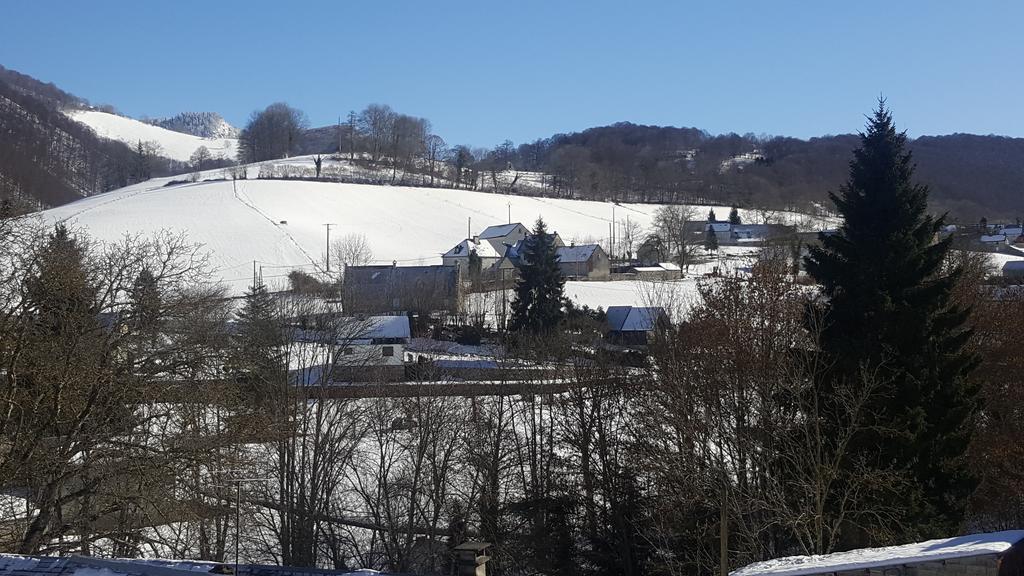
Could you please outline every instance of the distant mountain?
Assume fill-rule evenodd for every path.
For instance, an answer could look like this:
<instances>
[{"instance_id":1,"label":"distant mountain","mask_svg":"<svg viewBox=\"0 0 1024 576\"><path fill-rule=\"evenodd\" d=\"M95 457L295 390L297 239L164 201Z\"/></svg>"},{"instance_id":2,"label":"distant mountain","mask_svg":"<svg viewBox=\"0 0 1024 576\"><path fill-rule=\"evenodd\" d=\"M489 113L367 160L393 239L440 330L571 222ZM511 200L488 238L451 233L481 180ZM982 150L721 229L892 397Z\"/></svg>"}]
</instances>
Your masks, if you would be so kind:
<instances>
[{"instance_id":1,"label":"distant mountain","mask_svg":"<svg viewBox=\"0 0 1024 576\"><path fill-rule=\"evenodd\" d=\"M237 149L237 139L221 137L201 137L155 125L116 114L94 110L71 110L67 113L77 121L91 127L99 136L122 142L133 148L140 142L151 144L158 155L180 163L188 163L193 153L200 147L206 147L211 157L219 160L234 161ZM181 172L191 166L172 166L171 169Z\"/></svg>"},{"instance_id":2,"label":"distant mountain","mask_svg":"<svg viewBox=\"0 0 1024 576\"><path fill-rule=\"evenodd\" d=\"M150 121L151 124L170 130L205 138L238 138L239 129L231 125L218 114L214 112L184 112L170 118L160 119Z\"/></svg>"}]
</instances>

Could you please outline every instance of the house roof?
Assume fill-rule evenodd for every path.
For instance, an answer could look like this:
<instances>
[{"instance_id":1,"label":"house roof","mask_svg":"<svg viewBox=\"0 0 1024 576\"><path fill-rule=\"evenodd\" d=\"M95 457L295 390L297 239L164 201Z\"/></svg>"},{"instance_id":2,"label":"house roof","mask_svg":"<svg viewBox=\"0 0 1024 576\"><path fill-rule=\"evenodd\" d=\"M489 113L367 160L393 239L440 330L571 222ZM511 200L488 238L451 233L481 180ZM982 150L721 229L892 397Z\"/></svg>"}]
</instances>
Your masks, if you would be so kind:
<instances>
[{"instance_id":1,"label":"house roof","mask_svg":"<svg viewBox=\"0 0 1024 576\"><path fill-rule=\"evenodd\" d=\"M234 564L197 561L184 561L153 559L112 559L77 556L54 557L50 556L24 556L0 553L0 576L166 576L194 576L202 574L217 573L220 568L234 569ZM243 564L238 567L238 576L367 576L374 574L383 576L383 573L368 570L336 571L311 568Z\"/></svg>"},{"instance_id":2,"label":"house roof","mask_svg":"<svg viewBox=\"0 0 1024 576\"><path fill-rule=\"evenodd\" d=\"M445 253L443 257L468 257L471 251L475 250L477 255L481 258L498 258L501 256L495 249L490 242L484 241L480 241L476 242L472 239L465 239Z\"/></svg>"},{"instance_id":3,"label":"house roof","mask_svg":"<svg viewBox=\"0 0 1024 576\"><path fill-rule=\"evenodd\" d=\"M982 235L980 239L981 242L1005 242L1006 236L1002 234L996 234L994 235Z\"/></svg>"},{"instance_id":4,"label":"house roof","mask_svg":"<svg viewBox=\"0 0 1024 576\"><path fill-rule=\"evenodd\" d=\"M525 231L526 229L523 224L517 222L503 225L495 225L487 227L480 233L479 238L484 239L499 238L507 236L521 226Z\"/></svg>"},{"instance_id":5,"label":"house roof","mask_svg":"<svg viewBox=\"0 0 1024 576\"><path fill-rule=\"evenodd\" d=\"M706 231L710 229L719 232L729 231L731 228L731 224L728 222L709 222L705 228Z\"/></svg>"},{"instance_id":6,"label":"house roof","mask_svg":"<svg viewBox=\"0 0 1024 576\"><path fill-rule=\"evenodd\" d=\"M1002 269L1004 272L1009 271L1024 271L1024 260L1013 260L1003 263Z\"/></svg>"},{"instance_id":7,"label":"house roof","mask_svg":"<svg viewBox=\"0 0 1024 576\"><path fill-rule=\"evenodd\" d=\"M556 251L559 262L564 263L580 263L588 261L596 251L600 249L600 246L596 244L590 244L586 245L562 246L557 248Z\"/></svg>"},{"instance_id":8,"label":"house roof","mask_svg":"<svg viewBox=\"0 0 1024 576\"><path fill-rule=\"evenodd\" d=\"M606 313L607 323L610 330L618 332L644 332L654 330L659 319L664 316L664 309L657 307L610 306Z\"/></svg>"},{"instance_id":9,"label":"house roof","mask_svg":"<svg viewBox=\"0 0 1024 576\"><path fill-rule=\"evenodd\" d=\"M1003 553L1015 544L1024 539L1024 530L1012 530L1000 532L977 534L888 547L860 549L818 556L792 556L754 563L731 572L729 576L802 576L851 571L865 571L874 568L988 555Z\"/></svg>"},{"instance_id":10,"label":"house roof","mask_svg":"<svg viewBox=\"0 0 1024 576\"><path fill-rule=\"evenodd\" d=\"M372 316L366 318L366 334L365 338L411 338L411 333L409 319L407 315L400 315L398 316Z\"/></svg>"}]
</instances>

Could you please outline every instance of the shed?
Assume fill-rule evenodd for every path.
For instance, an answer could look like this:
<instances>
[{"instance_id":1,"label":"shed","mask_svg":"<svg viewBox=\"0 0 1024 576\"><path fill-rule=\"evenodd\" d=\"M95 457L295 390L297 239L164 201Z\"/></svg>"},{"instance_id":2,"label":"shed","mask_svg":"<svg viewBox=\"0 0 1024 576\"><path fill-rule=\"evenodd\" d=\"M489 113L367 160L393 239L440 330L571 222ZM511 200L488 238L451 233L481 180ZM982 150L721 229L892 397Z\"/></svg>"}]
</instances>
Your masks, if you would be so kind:
<instances>
[{"instance_id":1,"label":"shed","mask_svg":"<svg viewBox=\"0 0 1024 576\"><path fill-rule=\"evenodd\" d=\"M606 339L609 343L622 346L647 346L653 334L669 324L668 318L663 308L656 307L612 306L607 309L606 316L606 323L607 331Z\"/></svg>"},{"instance_id":2,"label":"shed","mask_svg":"<svg viewBox=\"0 0 1024 576\"><path fill-rule=\"evenodd\" d=\"M729 576L802 576L825 575L850 576L1007 576L1001 568L1003 557L1009 554L1018 555L1021 551L1020 543L1024 538L1024 529L977 534L886 547L868 548L815 556L791 556L751 564L731 572Z\"/></svg>"}]
</instances>

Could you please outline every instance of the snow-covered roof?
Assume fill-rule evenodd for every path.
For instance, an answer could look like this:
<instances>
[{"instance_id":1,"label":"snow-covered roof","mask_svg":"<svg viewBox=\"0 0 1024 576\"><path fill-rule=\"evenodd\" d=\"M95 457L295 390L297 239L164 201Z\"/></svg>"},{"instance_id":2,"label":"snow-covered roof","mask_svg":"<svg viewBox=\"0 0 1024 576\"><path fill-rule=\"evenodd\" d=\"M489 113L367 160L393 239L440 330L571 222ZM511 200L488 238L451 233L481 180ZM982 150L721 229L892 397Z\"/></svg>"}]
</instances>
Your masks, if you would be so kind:
<instances>
[{"instance_id":1,"label":"snow-covered roof","mask_svg":"<svg viewBox=\"0 0 1024 576\"><path fill-rule=\"evenodd\" d=\"M664 309L657 307L610 306L606 313L607 322L610 330L618 332L644 332L654 330L660 317L664 316Z\"/></svg>"},{"instance_id":2,"label":"snow-covered roof","mask_svg":"<svg viewBox=\"0 0 1024 576\"><path fill-rule=\"evenodd\" d=\"M563 246L557 248L557 256L560 263L580 263L588 261L591 257L600 247L596 244L589 244L587 245Z\"/></svg>"},{"instance_id":3,"label":"snow-covered roof","mask_svg":"<svg viewBox=\"0 0 1024 576\"><path fill-rule=\"evenodd\" d=\"M519 222L502 225L496 225L487 227L480 233L479 238L483 239L500 238L507 236L521 226L525 231L525 227Z\"/></svg>"},{"instance_id":4,"label":"snow-covered roof","mask_svg":"<svg viewBox=\"0 0 1024 576\"><path fill-rule=\"evenodd\" d=\"M1015 226L1013 227L1005 227L1000 231L1002 235L1011 236L1018 236L1024 233L1024 228Z\"/></svg>"},{"instance_id":5,"label":"snow-covered roof","mask_svg":"<svg viewBox=\"0 0 1024 576\"><path fill-rule=\"evenodd\" d=\"M981 242L989 242L993 243L1004 242L1006 241L1006 236L1002 234L998 234L994 235L982 235L980 239Z\"/></svg>"},{"instance_id":6,"label":"snow-covered roof","mask_svg":"<svg viewBox=\"0 0 1024 576\"><path fill-rule=\"evenodd\" d=\"M860 570L890 566L963 558L1003 553L1015 544L1024 539L1024 529L977 534L896 546L860 549L817 556L791 556L751 564L731 572L729 576L801 576Z\"/></svg>"},{"instance_id":7,"label":"snow-covered roof","mask_svg":"<svg viewBox=\"0 0 1024 576\"><path fill-rule=\"evenodd\" d=\"M501 256L495 249L490 242L476 242L472 239L466 239L461 242L446 252L443 257L468 257L471 251L475 250L477 255L481 258L498 258Z\"/></svg>"},{"instance_id":8,"label":"snow-covered roof","mask_svg":"<svg viewBox=\"0 0 1024 576\"><path fill-rule=\"evenodd\" d=\"M234 564L183 560L102 558L77 556L25 556L9 554L0 554L0 576L25 576L37 574L41 576L193 576L198 574L223 573L227 570L214 571L219 568L234 569ZM238 571L240 576L353 576L386 575L373 570L335 571L282 566L241 564Z\"/></svg>"},{"instance_id":9,"label":"snow-covered roof","mask_svg":"<svg viewBox=\"0 0 1024 576\"><path fill-rule=\"evenodd\" d=\"M411 333L409 319L406 315L399 316L372 316L366 318L366 333L364 338L411 338Z\"/></svg>"},{"instance_id":10,"label":"snow-covered roof","mask_svg":"<svg viewBox=\"0 0 1024 576\"><path fill-rule=\"evenodd\" d=\"M681 268L677 264L669 262L663 262L658 264L658 266L665 270L672 271L681 271Z\"/></svg>"}]
</instances>

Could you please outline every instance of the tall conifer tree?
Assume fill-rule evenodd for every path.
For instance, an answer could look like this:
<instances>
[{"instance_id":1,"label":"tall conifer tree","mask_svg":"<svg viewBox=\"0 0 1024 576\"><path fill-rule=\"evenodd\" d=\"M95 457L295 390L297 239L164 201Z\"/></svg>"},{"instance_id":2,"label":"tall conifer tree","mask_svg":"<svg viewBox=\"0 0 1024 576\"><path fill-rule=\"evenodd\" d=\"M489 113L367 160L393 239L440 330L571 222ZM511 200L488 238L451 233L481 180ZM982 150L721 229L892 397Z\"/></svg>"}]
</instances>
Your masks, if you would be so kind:
<instances>
[{"instance_id":1,"label":"tall conifer tree","mask_svg":"<svg viewBox=\"0 0 1024 576\"><path fill-rule=\"evenodd\" d=\"M897 132L882 100L853 155L848 182L832 198L844 220L836 235L821 235L821 247L812 247L806 261L807 272L821 284L826 297L821 337L822 350L832 366L826 377L824 401L843 413L836 397L828 397L829 383L856 384L863 374L871 374L881 386L869 408L873 425L856 440L854 457L880 469L897 468L908 475L908 493L884 495L880 505L903 511L910 538L950 532L962 521L964 503L974 486L964 461L973 419L976 391L964 379L977 362L963 347L970 335L965 325L968 313L951 302L951 290L961 271L943 272L942 264L950 247L950 239L935 240L944 220L927 215L928 187L912 182L914 168L904 133Z\"/></svg>"},{"instance_id":2,"label":"tall conifer tree","mask_svg":"<svg viewBox=\"0 0 1024 576\"><path fill-rule=\"evenodd\" d=\"M548 233L544 222L540 217L536 223L532 234L526 239L521 257L520 278L515 288L515 300L512 305L512 312L510 320L510 330L514 332L525 331L535 333L547 333L560 322L563 316L563 294L564 280L561 274L553 235Z\"/></svg>"}]
</instances>

